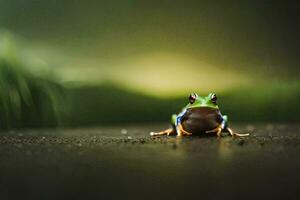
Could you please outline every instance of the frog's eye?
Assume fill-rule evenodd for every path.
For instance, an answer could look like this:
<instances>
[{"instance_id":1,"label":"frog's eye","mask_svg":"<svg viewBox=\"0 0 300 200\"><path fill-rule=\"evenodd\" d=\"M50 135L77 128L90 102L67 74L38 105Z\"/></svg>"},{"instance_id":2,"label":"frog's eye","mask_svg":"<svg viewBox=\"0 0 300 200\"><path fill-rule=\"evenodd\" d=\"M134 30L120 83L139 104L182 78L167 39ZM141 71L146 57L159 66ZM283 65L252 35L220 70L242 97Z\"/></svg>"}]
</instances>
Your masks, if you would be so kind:
<instances>
[{"instance_id":1,"label":"frog's eye","mask_svg":"<svg viewBox=\"0 0 300 200\"><path fill-rule=\"evenodd\" d=\"M212 95L211 93L211 99L212 103L216 104L217 102L217 95L213 93Z\"/></svg>"},{"instance_id":2,"label":"frog's eye","mask_svg":"<svg viewBox=\"0 0 300 200\"><path fill-rule=\"evenodd\" d=\"M190 94L189 99L190 104L193 104L197 98L199 96L195 93L191 93L193 94Z\"/></svg>"}]
</instances>

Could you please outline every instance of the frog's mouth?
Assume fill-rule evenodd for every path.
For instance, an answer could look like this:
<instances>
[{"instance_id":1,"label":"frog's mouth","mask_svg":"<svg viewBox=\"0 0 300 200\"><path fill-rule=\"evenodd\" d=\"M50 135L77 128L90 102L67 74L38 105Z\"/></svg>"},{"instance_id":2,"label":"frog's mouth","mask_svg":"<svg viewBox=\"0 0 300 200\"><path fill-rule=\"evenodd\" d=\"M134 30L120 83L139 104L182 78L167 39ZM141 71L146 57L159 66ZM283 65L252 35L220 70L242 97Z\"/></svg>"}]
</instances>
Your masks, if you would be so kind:
<instances>
[{"instance_id":1,"label":"frog's mouth","mask_svg":"<svg viewBox=\"0 0 300 200\"><path fill-rule=\"evenodd\" d=\"M196 108L192 108L188 109L184 116L183 115L182 122L183 128L187 131L193 133L193 134L203 132L214 129L222 123L223 119L219 109L216 109L208 107L198 107Z\"/></svg>"}]
</instances>

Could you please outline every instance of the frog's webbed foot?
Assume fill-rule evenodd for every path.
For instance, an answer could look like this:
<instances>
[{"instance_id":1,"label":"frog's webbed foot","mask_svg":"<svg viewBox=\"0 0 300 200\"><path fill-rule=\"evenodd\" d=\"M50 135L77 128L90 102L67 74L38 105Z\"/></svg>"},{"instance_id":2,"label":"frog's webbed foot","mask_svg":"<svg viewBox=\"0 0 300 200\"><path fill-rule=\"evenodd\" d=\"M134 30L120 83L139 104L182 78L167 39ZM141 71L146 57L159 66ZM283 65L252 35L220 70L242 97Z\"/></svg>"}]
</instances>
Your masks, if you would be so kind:
<instances>
[{"instance_id":1,"label":"frog's webbed foot","mask_svg":"<svg viewBox=\"0 0 300 200\"><path fill-rule=\"evenodd\" d=\"M231 136L245 137L250 135L251 134L247 133L242 134L233 132L233 130L227 127L226 130L227 131L228 131Z\"/></svg>"},{"instance_id":2,"label":"frog's webbed foot","mask_svg":"<svg viewBox=\"0 0 300 200\"><path fill-rule=\"evenodd\" d=\"M170 135L174 135L175 134L175 130L172 128L170 128L163 131L157 132L150 132L150 136L158 136L165 135L169 136Z\"/></svg>"},{"instance_id":3,"label":"frog's webbed foot","mask_svg":"<svg viewBox=\"0 0 300 200\"><path fill-rule=\"evenodd\" d=\"M193 134L184 130L181 123L179 123L177 127L177 135L178 137L185 136L190 136Z\"/></svg>"},{"instance_id":4,"label":"frog's webbed foot","mask_svg":"<svg viewBox=\"0 0 300 200\"><path fill-rule=\"evenodd\" d=\"M221 126L219 126L214 129L207 131L204 132L207 133L216 133L217 137L220 137L221 136L221 132L222 130Z\"/></svg>"}]
</instances>

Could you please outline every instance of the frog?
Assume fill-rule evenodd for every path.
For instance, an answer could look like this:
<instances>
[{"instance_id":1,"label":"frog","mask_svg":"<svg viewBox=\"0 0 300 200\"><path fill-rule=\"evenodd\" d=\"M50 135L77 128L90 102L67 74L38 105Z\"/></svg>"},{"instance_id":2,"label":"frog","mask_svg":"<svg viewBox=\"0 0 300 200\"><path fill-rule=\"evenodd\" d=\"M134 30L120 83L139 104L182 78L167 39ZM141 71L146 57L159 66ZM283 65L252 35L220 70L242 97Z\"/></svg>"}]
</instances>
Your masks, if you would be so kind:
<instances>
[{"instance_id":1,"label":"frog","mask_svg":"<svg viewBox=\"0 0 300 200\"><path fill-rule=\"evenodd\" d=\"M248 133L243 134L234 132L228 125L228 115L222 115L217 102L218 98L215 93L210 93L206 96L200 96L194 92L189 95L188 100L188 104L182 109L180 113L172 115L171 120L171 127L165 130L158 132L150 132L150 136L160 136L165 135L169 136L172 135L176 135L179 137L185 136L200 135L216 135L218 138L222 136L221 132L226 132L230 134L228 135L242 137L251 135Z\"/></svg>"}]
</instances>

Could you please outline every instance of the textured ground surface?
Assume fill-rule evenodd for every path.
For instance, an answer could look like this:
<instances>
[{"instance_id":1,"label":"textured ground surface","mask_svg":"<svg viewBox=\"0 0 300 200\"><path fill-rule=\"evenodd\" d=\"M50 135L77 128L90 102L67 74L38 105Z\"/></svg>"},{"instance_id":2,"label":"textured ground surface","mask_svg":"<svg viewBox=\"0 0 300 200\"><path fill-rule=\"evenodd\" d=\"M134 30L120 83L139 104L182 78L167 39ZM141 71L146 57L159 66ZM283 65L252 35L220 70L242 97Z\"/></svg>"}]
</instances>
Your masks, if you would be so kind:
<instances>
[{"instance_id":1,"label":"textured ground surface","mask_svg":"<svg viewBox=\"0 0 300 200\"><path fill-rule=\"evenodd\" d=\"M300 124L245 124L231 126L236 130L242 132L252 132L251 136L246 138L237 138L225 137L218 139L214 137L192 137L180 139L173 137L150 138L147 134L151 131L157 131L165 127L160 125L144 126L126 126L80 129L56 130L17 130L0 133L0 200L13 199L113 199L117 198L130 199L217 199L271 199L298 199L300 182Z\"/></svg>"}]
</instances>

